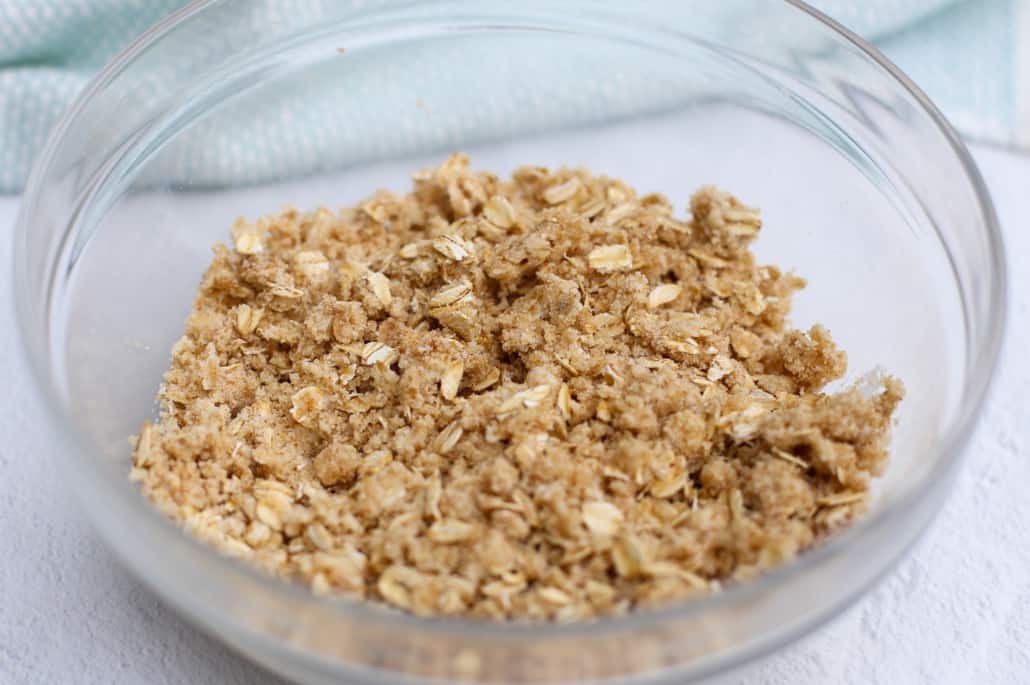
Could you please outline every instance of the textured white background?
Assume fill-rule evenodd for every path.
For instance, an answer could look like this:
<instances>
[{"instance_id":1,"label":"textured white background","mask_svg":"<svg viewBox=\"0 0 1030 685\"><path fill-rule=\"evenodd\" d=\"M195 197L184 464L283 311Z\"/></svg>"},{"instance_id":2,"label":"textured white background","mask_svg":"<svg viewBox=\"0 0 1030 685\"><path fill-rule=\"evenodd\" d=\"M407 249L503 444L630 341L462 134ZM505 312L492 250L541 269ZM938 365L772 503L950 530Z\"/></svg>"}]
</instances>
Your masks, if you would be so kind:
<instances>
[{"instance_id":1,"label":"textured white background","mask_svg":"<svg viewBox=\"0 0 1030 685\"><path fill-rule=\"evenodd\" d=\"M1025 228L1030 211L1030 159L980 147L974 151L994 195L1006 237L1011 269L1011 299L1007 346L996 385L969 453L966 467L946 507L923 541L883 584L830 625L750 671L745 682L762 684L881 683L1006 684L1030 681L1030 545L1027 534L1030 481L1030 359L1025 350L1030 330L1030 232ZM112 558L75 507L62 480L17 341L10 294L11 231L18 200L0 197L0 683L243 683L258 685L279 682L184 623L136 582Z\"/></svg>"}]
</instances>

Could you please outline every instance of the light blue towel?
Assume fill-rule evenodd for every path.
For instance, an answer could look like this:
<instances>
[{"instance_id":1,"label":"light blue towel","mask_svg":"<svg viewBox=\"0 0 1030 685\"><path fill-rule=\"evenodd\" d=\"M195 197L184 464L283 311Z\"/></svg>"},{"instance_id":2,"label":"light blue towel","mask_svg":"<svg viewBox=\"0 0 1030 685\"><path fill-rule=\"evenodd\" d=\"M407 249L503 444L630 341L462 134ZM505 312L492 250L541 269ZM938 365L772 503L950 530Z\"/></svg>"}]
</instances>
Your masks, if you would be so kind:
<instances>
[{"instance_id":1,"label":"light blue towel","mask_svg":"<svg viewBox=\"0 0 1030 685\"><path fill-rule=\"evenodd\" d=\"M966 135L1008 144L1030 145L1030 64L1030 50L1019 47L1019 31L1030 33L1030 2L1007 0L814 0L812 4L873 41L918 82ZM181 0L0 0L0 192L19 192L35 157L48 133L75 96L105 62L150 25L186 3ZM258 177L267 177L260 166L303 169L306 163L292 152L289 160L268 157L231 159L231 147L216 167L178 171L202 174L209 185L232 176L243 166ZM304 0L275 0L278 13ZM661 97L660 85L642 93ZM961 68L939 68L944 62ZM1022 43L1030 43L1030 35L1023 35ZM963 57L955 61L956 51Z\"/></svg>"},{"instance_id":2,"label":"light blue towel","mask_svg":"<svg viewBox=\"0 0 1030 685\"><path fill-rule=\"evenodd\" d=\"M74 98L106 62L148 27L184 4L183 0L0 0L0 192L18 192L23 185L35 156L42 146L49 132Z\"/></svg>"},{"instance_id":3,"label":"light blue towel","mask_svg":"<svg viewBox=\"0 0 1030 685\"><path fill-rule=\"evenodd\" d=\"M1030 149L1030 0L812 0L813 4L864 36L871 37L876 46L905 71L931 98L957 128L968 138Z\"/></svg>"}]
</instances>

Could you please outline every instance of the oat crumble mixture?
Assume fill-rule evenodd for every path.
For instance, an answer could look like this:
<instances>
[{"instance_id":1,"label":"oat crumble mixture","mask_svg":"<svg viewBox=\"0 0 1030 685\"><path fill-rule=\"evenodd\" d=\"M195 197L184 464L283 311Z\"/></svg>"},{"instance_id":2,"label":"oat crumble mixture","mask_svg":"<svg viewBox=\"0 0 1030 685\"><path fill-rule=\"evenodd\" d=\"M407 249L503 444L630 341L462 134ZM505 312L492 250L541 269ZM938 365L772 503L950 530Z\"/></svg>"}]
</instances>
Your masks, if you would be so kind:
<instances>
[{"instance_id":1,"label":"oat crumble mixture","mask_svg":"<svg viewBox=\"0 0 1030 685\"><path fill-rule=\"evenodd\" d=\"M690 198L690 220L678 220L663 195L639 195L624 182L578 169L520 168L510 180L469 169L467 156L454 155L438 168L418 172L407 196L380 191L356 208L302 213L293 209L232 227L233 248L218 244L160 392L161 420L144 426L136 441L131 476L155 505L205 542L285 579L305 581L316 593L337 593L380 601L417 614L571 621L663 604L749 578L790 559L848 523L864 509L871 478L885 469L892 412L904 393L900 382L887 376L874 397L853 389L827 394L821 388L844 374L847 360L821 325L802 332L785 325L792 295L805 281L771 266L757 266L749 247L761 228L758 211L710 186Z\"/></svg>"}]
</instances>

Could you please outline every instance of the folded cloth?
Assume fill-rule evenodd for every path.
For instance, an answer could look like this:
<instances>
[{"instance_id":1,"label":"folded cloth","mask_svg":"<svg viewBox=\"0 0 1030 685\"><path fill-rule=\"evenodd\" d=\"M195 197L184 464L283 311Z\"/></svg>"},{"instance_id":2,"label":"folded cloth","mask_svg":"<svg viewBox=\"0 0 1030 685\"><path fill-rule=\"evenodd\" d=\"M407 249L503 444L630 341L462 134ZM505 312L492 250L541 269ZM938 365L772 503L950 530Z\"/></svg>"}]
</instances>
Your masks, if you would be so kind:
<instances>
[{"instance_id":1,"label":"folded cloth","mask_svg":"<svg viewBox=\"0 0 1030 685\"><path fill-rule=\"evenodd\" d=\"M52 128L75 97L106 62L152 24L184 4L183 0L0 0L0 192L18 192L26 179L32 162Z\"/></svg>"},{"instance_id":2,"label":"folded cloth","mask_svg":"<svg viewBox=\"0 0 1030 685\"><path fill-rule=\"evenodd\" d=\"M869 38L925 92L967 139L986 141L1030 150L1030 3L1026 0L870 0L863 2L852 0L809 0L812 4L861 35Z\"/></svg>"},{"instance_id":3,"label":"folded cloth","mask_svg":"<svg viewBox=\"0 0 1030 685\"><path fill-rule=\"evenodd\" d=\"M1030 48L1030 3L1014 0L813 0L812 4L874 42L914 78L967 136L1030 147ZM0 4L0 192L18 192L24 184L33 159L62 113L104 63L153 23L185 4L183 0L3 0ZM226 144L216 163L210 156L194 159L189 167L166 167L165 172L203 178L203 186L237 180L243 168L256 179L271 177L270 169L301 171L311 166L301 154L303 145L286 151ZM601 92L589 103L592 117L625 115L629 95L645 109L661 106L665 91L660 78L650 83L636 84L620 98ZM317 124L327 118L316 113L284 110L281 116L262 116L259 126L310 126L303 139L317 148L322 137ZM538 109L513 115L535 117L534 125L569 121L577 105L556 97L538 99ZM394 142L416 150L443 141L440 129L407 130ZM293 4L300 13L311 0L276 0L263 11L287 17ZM241 113L240 128L247 129L246 112ZM486 122L456 122L473 128ZM313 149L312 157L324 162L324 155ZM268 1L255 0L256 13ZM338 0L358 4L363 0ZM451 82L460 84L460 73Z\"/></svg>"}]
</instances>

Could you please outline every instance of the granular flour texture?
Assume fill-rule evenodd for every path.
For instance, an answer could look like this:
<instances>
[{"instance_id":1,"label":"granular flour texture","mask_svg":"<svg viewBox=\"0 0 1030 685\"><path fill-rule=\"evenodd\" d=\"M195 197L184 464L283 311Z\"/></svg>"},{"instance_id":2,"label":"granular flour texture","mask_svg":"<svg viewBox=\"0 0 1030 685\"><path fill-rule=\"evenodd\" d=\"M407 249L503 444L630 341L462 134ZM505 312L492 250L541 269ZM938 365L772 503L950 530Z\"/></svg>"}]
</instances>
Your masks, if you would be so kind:
<instances>
[{"instance_id":1,"label":"granular flour texture","mask_svg":"<svg viewBox=\"0 0 1030 685\"><path fill-rule=\"evenodd\" d=\"M195 535L237 558L322 592L368 598L420 614L568 621L627 611L712 591L781 564L848 523L865 508L870 479L885 468L891 415L903 394L901 382L885 377L878 393L821 390L845 371L846 359L821 325L802 332L785 326L792 296L805 282L772 266L757 266L748 246L762 228L758 212L718 189L703 187L690 199L690 220L678 220L662 195L639 195L623 182L577 169L520 168L510 180L469 170L467 157L454 155L438 168L419 172L409 195L379 192L354 209L292 211L233 226L233 248L218 244L160 392L161 420L144 426L135 444L132 475L152 502Z\"/></svg>"}]
</instances>

